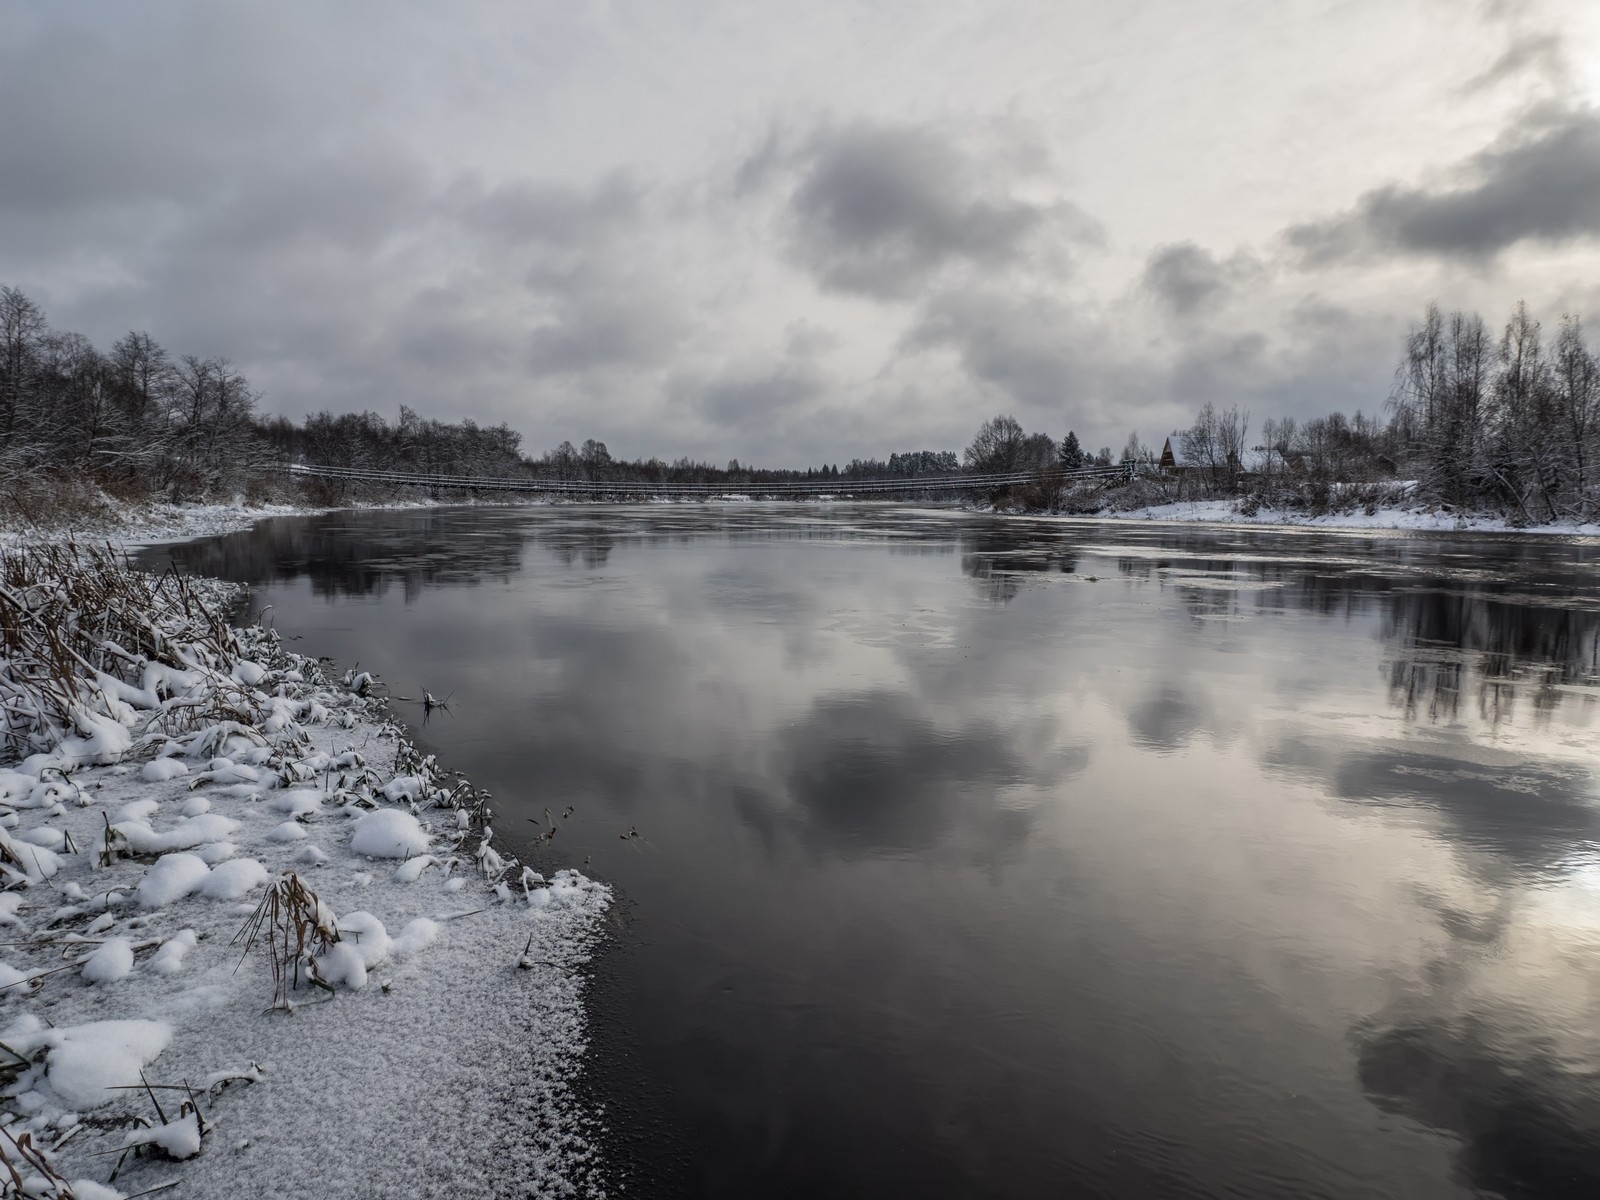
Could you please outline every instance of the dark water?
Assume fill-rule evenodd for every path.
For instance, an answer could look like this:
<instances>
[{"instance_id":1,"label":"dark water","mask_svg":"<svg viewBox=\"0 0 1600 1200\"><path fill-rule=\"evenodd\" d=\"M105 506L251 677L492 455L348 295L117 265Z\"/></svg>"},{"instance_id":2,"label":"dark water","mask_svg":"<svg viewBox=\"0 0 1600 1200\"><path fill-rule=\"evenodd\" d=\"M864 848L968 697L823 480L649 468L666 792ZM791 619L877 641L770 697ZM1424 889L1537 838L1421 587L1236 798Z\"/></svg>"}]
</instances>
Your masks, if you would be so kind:
<instances>
[{"instance_id":1,"label":"dark water","mask_svg":"<svg viewBox=\"0 0 1600 1200\"><path fill-rule=\"evenodd\" d=\"M296 519L172 552L188 567L250 581L299 648L379 671L399 694L455 694L420 740L499 796L506 829L572 806L554 849L617 885L621 926L595 968L593 1090L615 1133L607 1152L618 1190L637 1196L1600 1196L1600 546L1551 540L1348 536L1009 520L885 508L468 509Z\"/></svg>"}]
</instances>

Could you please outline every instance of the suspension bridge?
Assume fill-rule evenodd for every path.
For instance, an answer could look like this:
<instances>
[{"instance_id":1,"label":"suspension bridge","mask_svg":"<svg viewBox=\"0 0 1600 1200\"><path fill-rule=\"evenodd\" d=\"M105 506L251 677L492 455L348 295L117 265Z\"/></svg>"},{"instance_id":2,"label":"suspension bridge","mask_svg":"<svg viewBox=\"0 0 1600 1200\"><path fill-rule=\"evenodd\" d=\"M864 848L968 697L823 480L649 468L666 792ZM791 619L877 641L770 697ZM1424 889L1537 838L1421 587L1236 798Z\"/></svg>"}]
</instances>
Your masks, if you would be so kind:
<instances>
[{"instance_id":1,"label":"suspension bridge","mask_svg":"<svg viewBox=\"0 0 1600 1200\"><path fill-rule=\"evenodd\" d=\"M437 491L509 492L597 497L653 497L712 498L735 496L762 499L942 494L996 491L1011 487L1082 482L1108 484L1132 478L1133 464L1054 471L1035 470L957 475L858 479L842 478L764 481L664 482L636 479L555 479L537 476L495 477L405 472L288 462L284 469L293 477L414 487Z\"/></svg>"}]
</instances>

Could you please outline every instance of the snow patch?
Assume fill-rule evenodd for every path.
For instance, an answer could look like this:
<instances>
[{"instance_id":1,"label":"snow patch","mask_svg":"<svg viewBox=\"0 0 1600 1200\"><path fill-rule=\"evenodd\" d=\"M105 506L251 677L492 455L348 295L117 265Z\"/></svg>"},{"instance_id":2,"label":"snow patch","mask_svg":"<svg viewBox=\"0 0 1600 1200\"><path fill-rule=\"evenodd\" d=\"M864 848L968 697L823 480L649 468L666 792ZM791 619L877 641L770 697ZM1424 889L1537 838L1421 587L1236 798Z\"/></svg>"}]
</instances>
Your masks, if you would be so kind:
<instances>
[{"instance_id":1,"label":"snow patch","mask_svg":"<svg viewBox=\"0 0 1600 1200\"><path fill-rule=\"evenodd\" d=\"M131 974L134 966L134 955L131 943L124 937L111 937L106 940L86 958L81 970L82 977L90 983L107 984L118 982Z\"/></svg>"},{"instance_id":2,"label":"snow patch","mask_svg":"<svg viewBox=\"0 0 1600 1200\"><path fill-rule=\"evenodd\" d=\"M140 1084L140 1070L166 1050L173 1033L169 1023L150 1020L112 1020L85 1024L56 1030L46 1041L55 1043L47 1055L46 1072L50 1087L71 1111L95 1108L120 1096L117 1087Z\"/></svg>"},{"instance_id":3,"label":"snow patch","mask_svg":"<svg viewBox=\"0 0 1600 1200\"><path fill-rule=\"evenodd\" d=\"M140 906L149 909L161 908L200 889L210 874L212 869L198 856L188 853L173 853L164 856L151 866L136 888L136 897Z\"/></svg>"},{"instance_id":4,"label":"snow patch","mask_svg":"<svg viewBox=\"0 0 1600 1200\"><path fill-rule=\"evenodd\" d=\"M428 836L414 816L406 812L393 809L382 809L361 815L356 821L350 840L350 848L353 852L367 857L388 858L405 858L426 852L429 842Z\"/></svg>"}]
</instances>

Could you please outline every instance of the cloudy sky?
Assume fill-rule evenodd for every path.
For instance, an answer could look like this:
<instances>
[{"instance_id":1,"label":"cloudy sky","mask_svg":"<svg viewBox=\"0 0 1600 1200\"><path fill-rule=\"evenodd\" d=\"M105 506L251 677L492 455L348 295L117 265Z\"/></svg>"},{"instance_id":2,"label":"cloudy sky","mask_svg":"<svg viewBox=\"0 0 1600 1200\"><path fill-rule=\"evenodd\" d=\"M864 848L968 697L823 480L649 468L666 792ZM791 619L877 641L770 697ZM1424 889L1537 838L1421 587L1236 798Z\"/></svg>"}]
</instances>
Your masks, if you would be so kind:
<instances>
[{"instance_id":1,"label":"cloudy sky","mask_svg":"<svg viewBox=\"0 0 1600 1200\"><path fill-rule=\"evenodd\" d=\"M565 438L601 437L614 452L795 464L965 444L985 416L1011 411L1029 427L1120 447L1130 429L1158 439L1209 398L1266 416L1381 406L1406 326L1431 298L1498 319L1520 297L1545 316L1600 309L1600 5L1588 0L818 0L775 6L740 0L597 0L200 4L0 0L0 281L23 288L53 320L105 343L137 327L176 351L231 356L279 413L359 409L510 422L535 453Z\"/></svg>"}]
</instances>

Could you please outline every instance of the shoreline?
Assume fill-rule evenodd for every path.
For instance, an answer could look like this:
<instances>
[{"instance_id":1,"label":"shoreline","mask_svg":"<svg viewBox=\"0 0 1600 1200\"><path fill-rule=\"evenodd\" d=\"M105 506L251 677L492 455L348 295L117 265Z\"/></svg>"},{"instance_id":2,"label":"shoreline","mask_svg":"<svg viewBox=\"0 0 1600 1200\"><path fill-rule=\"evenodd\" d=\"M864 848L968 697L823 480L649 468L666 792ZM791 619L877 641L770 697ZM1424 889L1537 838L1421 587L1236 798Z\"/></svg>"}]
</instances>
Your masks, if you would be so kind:
<instances>
[{"instance_id":1,"label":"shoreline","mask_svg":"<svg viewBox=\"0 0 1600 1200\"><path fill-rule=\"evenodd\" d=\"M587 1046L583 967L599 937L610 890L569 870L545 877L495 849L488 798L418 753L365 672L337 676L259 627L224 632L244 589L216 582L145 576L146 587L185 588L186 627L167 593L154 596L149 615L166 629L165 653L105 657L82 681L73 728L36 721L31 755L0 768L0 922L9 926L0 960L0 1041L12 1052L0 1070L0 1109L10 1117L0 1148L21 1169L23 1134L75 1200L107 1200L178 1180L193 1194L251 1196L415 1195L424 1182L491 1176L535 1195L602 1191L594 1125L571 1091ZM266 897L289 906L291 880L314 893L300 926L275 918ZM268 943L273 930L306 946L279 959L289 982L280 988ZM23 677L15 656L0 663L13 698ZM102 555L92 569L111 570L116 556Z\"/></svg>"},{"instance_id":2,"label":"shoreline","mask_svg":"<svg viewBox=\"0 0 1600 1200\"><path fill-rule=\"evenodd\" d=\"M691 501L675 499L634 502L674 506L685 504L752 506L808 504L882 504L1024 519L1085 523L1112 522L1339 533L1421 533L1584 538L1600 538L1600 522L1517 526L1496 516L1431 512L1420 509L1384 508L1372 513L1334 513L1319 515L1262 507L1254 516L1239 512L1233 500L1194 501L1094 513L1060 513L996 510L987 506L931 506L925 503L851 500L771 501L733 496ZM0 546L69 541L111 543L127 550L192 541L250 529L260 521L282 517L307 517L347 511L405 511L460 507L516 508L577 506L572 502L538 500L519 502L498 499L493 503L469 500L450 502L430 500L360 503L331 507L273 505L254 507L238 504L163 506L135 514L123 525L98 524L78 530L0 530Z\"/></svg>"},{"instance_id":3,"label":"shoreline","mask_svg":"<svg viewBox=\"0 0 1600 1200\"><path fill-rule=\"evenodd\" d=\"M1173 503L1115 512L1084 513L1011 512L982 508L968 510L1002 516L1088 523L1108 522L1337 533L1464 534L1508 536L1600 538L1600 522L1517 526L1501 518L1484 515L1460 515L1414 509L1380 509L1374 513L1333 513L1315 516L1291 511L1262 508L1254 516L1239 512L1234 501L1216 500Z\"/></svg>"}]
</instances>

